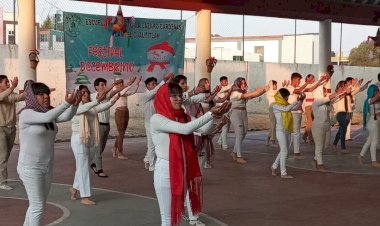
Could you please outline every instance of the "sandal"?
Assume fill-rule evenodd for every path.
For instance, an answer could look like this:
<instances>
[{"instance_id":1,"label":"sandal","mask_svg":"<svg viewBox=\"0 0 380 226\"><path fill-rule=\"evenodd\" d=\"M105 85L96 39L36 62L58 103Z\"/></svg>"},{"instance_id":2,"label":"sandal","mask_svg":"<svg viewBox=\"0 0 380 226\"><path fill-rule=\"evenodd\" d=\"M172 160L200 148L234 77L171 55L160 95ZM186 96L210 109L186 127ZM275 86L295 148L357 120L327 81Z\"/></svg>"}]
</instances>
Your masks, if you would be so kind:
<instances>
[{"instance_id":1,"label":"sandal","mask_svg":"<svg viewBox=\"0 0 380 226\"><path fill-rule=\"evenodd\" d=\"M90 166L90 167L96 175L97 173L98 175L98 172L95 164L93 162Z\"/></svg>"},{"instance_id":2,"label":"sandal","mask_svg":"<svg viewBox=\"0 0 380 226\"><path fill-rule=\"evenodd\" d=\"M100 170L98 170L97 173L98 177L105 178L106 178L109 176L105 174L102 169Z\"/></svg>"}]
</instances>

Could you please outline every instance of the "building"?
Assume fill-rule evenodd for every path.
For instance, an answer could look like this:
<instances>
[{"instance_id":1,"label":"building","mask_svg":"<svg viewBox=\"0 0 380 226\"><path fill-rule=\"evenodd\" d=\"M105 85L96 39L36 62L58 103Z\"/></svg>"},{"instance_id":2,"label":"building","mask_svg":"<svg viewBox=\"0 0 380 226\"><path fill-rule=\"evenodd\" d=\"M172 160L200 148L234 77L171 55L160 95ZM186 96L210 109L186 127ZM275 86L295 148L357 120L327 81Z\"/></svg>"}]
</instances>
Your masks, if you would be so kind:
<instances>
[{"instance_id":1,"label":"building","mask_svg":"<svg viewBox=\"0 0 380 226\"><path fill-rule=\"evenodd\" d=\"M298 34L295 41L294 35L253 36L245 36L225 37L215 36L211 38L211 48L212 55L219 60L241 60L257 62L288 63L318 64L319 62L318 54L319 42L319 33L312 33L310 34ZM185 58L194 58L195 56L196 47L195 38L187 38L185 46ZM296 41L296 52L294 48L295 42ZM296 59L294 59L295 51L296 53ZM243 57L243 49L244 51L244 60Z\"/></svg>"}]
</instances>

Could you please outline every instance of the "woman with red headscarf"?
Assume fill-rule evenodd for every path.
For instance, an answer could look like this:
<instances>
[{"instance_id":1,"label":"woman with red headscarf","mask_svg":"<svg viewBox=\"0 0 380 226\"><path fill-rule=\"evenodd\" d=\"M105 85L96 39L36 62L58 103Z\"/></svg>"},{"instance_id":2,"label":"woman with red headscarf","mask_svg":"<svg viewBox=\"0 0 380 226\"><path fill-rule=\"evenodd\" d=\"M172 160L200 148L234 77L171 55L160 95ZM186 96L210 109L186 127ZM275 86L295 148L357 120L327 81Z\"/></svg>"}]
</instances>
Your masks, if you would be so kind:
<instances>
[{"instance_id":1,"label":"woman with red headscarf","mask_svg":"<svg viewBox=\"0 0 380 226\"><path fill-rule=\"evenodd\" d=\"M220 107L215 107L205 114L192 122L190 116L185 113L182 107L183 102L182 89L178 84L173 83L169 83L162 86L157 92L154 104L156 112L151 118L151 134L157 157L154 174L154 184L160 209L162 226L170 226L179 225L181 217L184 212L184 200L186 193L188 193L191 205L191 212L195 215L201 211L202 203L201 191L202 185L202 177L198 162L197 152L195 149L193 132L198 132L205 133L212 130L214 126L213 122L213 118L220 118L223 114L227 112L230 106L226 103ZM202 225L200 221L196 220L190 220L190 225Z\"/></svg>"}]
</instances>

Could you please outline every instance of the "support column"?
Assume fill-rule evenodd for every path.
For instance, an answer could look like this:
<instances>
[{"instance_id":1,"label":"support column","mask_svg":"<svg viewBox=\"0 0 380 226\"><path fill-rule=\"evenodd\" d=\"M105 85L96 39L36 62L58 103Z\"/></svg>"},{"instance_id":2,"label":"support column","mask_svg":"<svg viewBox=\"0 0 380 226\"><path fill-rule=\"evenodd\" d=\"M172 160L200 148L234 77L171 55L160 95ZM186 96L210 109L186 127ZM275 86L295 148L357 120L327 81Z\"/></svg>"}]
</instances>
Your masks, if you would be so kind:
<instances>
[{"instance_id":1,"label":"support column","mask_svg":"<svg viewBox=\"0 0 380 226\"><path fill-rule=\"evenodd\" d=\"M35 0L19 0L18 29L18 49L19 77L19 88L22 89L26 80L32 80L36 81L36 71L30 67L29 54L31 50L36 48L36 44L35 11Z\"/></svg>"},{"instance_id":2,"label":"support column","mask_svg":"<svg viewBox=\"0 0 380 226\"><path fill-rule=\"evenodd\" d=\"M326 19L328 20L319 21L319 75L326 72L327 65L331 64L331 26L332 20L330 19ZM330 79L324 87L331 92L331 81Z\"/></svg>"},{"instance_id":3,"label":"support column","mask_svg":"<svg viewBox=\"0 0 380 226\"><path fill-rule=\"evenodd\" d=\"M195 84L198 84L199 79L203 78L207 78L211 83L211 74L207 72L207 68L206 63L207 58L211 56L211 10L202 10L197 12L196 19L196 47L195 70Z\"/></svg>"}]
</instances>

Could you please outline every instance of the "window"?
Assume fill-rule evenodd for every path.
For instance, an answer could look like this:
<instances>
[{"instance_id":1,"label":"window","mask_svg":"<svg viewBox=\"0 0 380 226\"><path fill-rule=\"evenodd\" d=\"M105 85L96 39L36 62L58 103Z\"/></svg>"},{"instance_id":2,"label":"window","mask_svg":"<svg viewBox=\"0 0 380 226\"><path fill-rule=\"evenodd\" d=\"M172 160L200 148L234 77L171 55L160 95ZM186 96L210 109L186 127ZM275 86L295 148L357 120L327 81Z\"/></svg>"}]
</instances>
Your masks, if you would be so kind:
<instances>
[{"instance_id":1,"label":"window","mask_svg":"<svg viewBox=\"0 0 380 226\"><path fill-rule=\"evenodd\" d=\"M56 37L56 42L63 42L63 36L59 36L61 35L57 36Z\"/></svg>"},{"instance_id":2,"label":"window","mask_svg":"<svg viewBox=\"0 0 380 226\"><path fill-rule=\"evenodd\" d=\"M47 34L41 34L40 37L40 41L43 42L48 42L48 38Z\"/></svg>"},{"instance_id":3,"label":"window","mask_svg":"<svg viewBox=\"0 0 380 226\"><path fill-rule=\"evenodd\" d=\"M255 46L254 49L254 53L259 54L261 54L263 57L264 53L264 46Z\"/></svg>"},{"instance_id":4,"label":"window","mask_svg":"<svg viewBox=\"0 0 380 226\"><path fill-rule=\"evenodd\" d=\"M14 35L14 31L9 31L8 34L10 35Z\"/></svg>"},{"instance_id":5,"label":"window","mask_svg":"<svg viewBox=\"0 0 380 226\"><path fill-rule=\"evenodd\" d=\"M233 61L244 61L244 57L242 56L233 56Z\"/></svg>"},{"instance_id":6,"label":"window","mask_svg":"<svg viewBox=\"0 0 380 226\"><path fill-rule=\"evenodd\" d=\"M264 46L255 46L254 49L254 53L259 55L260 59L260 62L264 62Z\"/></svg>"}]
</instances>

